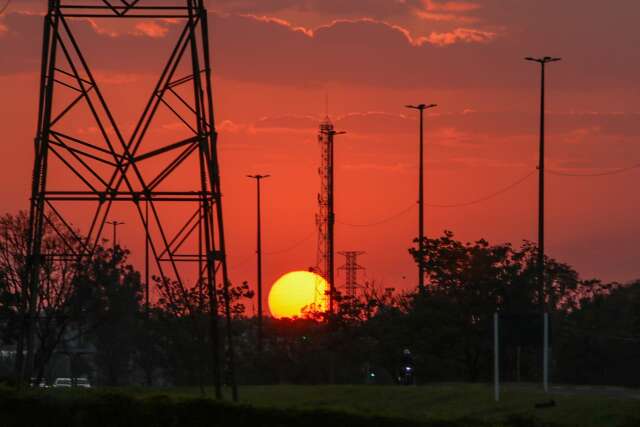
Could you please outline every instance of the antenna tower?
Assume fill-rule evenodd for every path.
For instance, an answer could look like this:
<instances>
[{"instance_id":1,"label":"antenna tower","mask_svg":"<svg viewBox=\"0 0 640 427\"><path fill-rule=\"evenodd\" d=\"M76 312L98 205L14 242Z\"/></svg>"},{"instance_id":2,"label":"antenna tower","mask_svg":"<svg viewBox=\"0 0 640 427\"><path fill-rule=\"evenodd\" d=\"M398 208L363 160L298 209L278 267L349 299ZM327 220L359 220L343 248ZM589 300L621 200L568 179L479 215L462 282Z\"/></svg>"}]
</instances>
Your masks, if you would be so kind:
<instances>
[{"instance_id":1,"label":"antenna tower","mask_svg":"<svg viewBox=\"0 0 640 427\"><path fill-rule=\"evenodd\" d=\"M334 126L328 116L320 124L318 137L321 153L321 164L318 170L321 180L321 187L318 196L318 212L316 216L318 231L317 262L316 270L327 282L329 286L328 295L328 312L333 314L335 293L334 270L334 227L335 223L334 200L334 136L346 133L334 131Z\"/></svg>"},{"instance_id":2,"label":"antenna tower","mask_svg":"<svg viewBox=\"0 0 640 427\"><path fill-rule=\"evenodd\" d=\"M333 226L330 213L333 209L333 205L332 152L334 127L328 116L321 123L318 138L321 154L321 162L318 172L321 184L318 196L318 212L316 216L316 222L318 231L317 254L317 273L324 278L329 285L329 294L333 288ZM332 299L330 294L329 296L330 306L329 310L332 311Z\"/></svg>"}]
</instances>

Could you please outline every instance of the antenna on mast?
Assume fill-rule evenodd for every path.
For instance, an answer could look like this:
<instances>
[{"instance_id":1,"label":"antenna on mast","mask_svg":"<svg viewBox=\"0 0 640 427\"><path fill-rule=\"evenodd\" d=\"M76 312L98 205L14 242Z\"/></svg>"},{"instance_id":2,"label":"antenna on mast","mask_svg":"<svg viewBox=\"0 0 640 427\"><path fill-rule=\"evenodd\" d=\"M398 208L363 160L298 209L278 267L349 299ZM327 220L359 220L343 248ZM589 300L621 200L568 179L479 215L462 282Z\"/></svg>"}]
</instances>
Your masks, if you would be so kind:
<instances>
[{"instance_id":1,"label":"antenna on mast","mask_svg":"<svg viewBox=\"0 0 640 427\"><path fill-rule=\"evenodd\" d=\"M329 116L329 92L328 87L325 87L325 117L328 118Z\"/></svg>"}]
</instances>

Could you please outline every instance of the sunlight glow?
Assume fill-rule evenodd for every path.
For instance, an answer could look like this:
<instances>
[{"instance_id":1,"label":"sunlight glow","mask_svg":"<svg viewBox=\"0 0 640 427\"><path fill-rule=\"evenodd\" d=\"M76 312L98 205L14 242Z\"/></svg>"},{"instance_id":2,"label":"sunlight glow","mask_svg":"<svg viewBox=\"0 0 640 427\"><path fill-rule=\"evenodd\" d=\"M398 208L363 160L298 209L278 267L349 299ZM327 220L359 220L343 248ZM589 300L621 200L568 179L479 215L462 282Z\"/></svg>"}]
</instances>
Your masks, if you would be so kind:
<instances>
[{"instance_id":1,"label":"sunlight glow","mask_svg":"<svg viewBox=\"0 0 640 427\"><path fill-rule=\"evenodd\" d=\"M276 318L293 317L303 317L305 311L326 311L326 301L325 292L328 287L327 283L324 278L314 273L305 271L296 271L283 274L273 285L270 291L268 299L269 308L272 316Z\"/></svg>"}]
</instances>

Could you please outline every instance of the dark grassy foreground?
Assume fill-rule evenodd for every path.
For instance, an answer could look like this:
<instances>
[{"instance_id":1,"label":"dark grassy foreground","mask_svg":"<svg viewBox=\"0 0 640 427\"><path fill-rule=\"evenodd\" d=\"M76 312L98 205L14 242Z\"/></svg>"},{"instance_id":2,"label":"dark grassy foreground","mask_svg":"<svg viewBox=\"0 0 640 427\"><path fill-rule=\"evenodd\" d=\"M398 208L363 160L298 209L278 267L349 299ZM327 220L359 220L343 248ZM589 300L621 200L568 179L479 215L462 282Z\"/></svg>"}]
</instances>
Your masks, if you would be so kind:
<instances>
[{"instance_id":1,"label":"dark grassy foreground","mask_svg":"<svg viewBox=\"0 0 640 427\"><path fill-rule=\"evenodd\" d=\"M193 426L276 427L380 427L393 426L416 427L476 427L612 426L625 427L640 426L640 402L591 396L559 397L557 409L533 410L533 402L537 396L526 393L511 393L515 396L498 405L492 404L490 397L480 399L475 386L451 386L449 391L434 387L280 386L242 388L243 404L237 405L219 403L210 399L197 397L192 390L112 390L32 391L19 394L12 390L0 389L0 427L24 426L107 427L131 426L140 427L189 427Z\"/></svg>"},{"instance_id":2,"label":"dark grassy foreground","mask_svg":"<svg viewBox=\"0 0 640 427\"><path fill-rule=\"evenodd\" d=\"M640 399L609 397L597 394L543 393L538 385L506 385L502 387L501 401L497 404L493 399L493 386L485 384L448 383L411 387L389 386L260 386L246 387L241 390L241 400L259 407L272 407L302 409L319 408L413 420L451 420L468 419L489 423L499 423L509 418L532 419L560 426L601 427L640 426ZM556 406L537 410L534 404L551 400L556 401Z\"/></svg>"}]
</instances>

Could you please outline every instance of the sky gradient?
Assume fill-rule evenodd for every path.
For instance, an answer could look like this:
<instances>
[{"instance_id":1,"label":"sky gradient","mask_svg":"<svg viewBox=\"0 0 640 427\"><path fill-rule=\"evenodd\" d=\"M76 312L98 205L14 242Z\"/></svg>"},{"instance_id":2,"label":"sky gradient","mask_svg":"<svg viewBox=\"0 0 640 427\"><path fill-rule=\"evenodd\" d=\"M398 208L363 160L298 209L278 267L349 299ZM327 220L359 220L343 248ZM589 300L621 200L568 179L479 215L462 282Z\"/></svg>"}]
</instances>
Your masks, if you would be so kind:
<instances>
[{"instance_id":1,"label":"sky gradient","mask_svg":"<svg viewBox=\"0 0 640 427\"><path fill-rule=\"evenodd\" d=\"M255 183L244 175L267 172L273 177L263 182L264 283L270 284L281 274L316 264L315 218L320 154L316 139L318 123L325 114L325 93L329 93L329 113L338 130L348 131L336 143L336 250L365 250L359 262L368 269L364 278L385 287L409 288L416 285L416 268L407 251L417 231L417 158L417 115L402 107L409 103L438 103L426 116L426 233L434 238L448 228L464 241L485 238L494 243L535 240L537 229L537 181L533 175L510 191L482 203L451 208L433 206L463 203L485 197L536 171L538 135L539 67L522 59L526 56L561 56L564 60L548 67L547 254L574 266L584 278L625 281L640 277L636 259L640 228L636 213L640 197L635 188L640 170L634 169L618 174L588 177L564 176L603 173L640 164L640 108L637 16L640 6L636 1L475 0L471 1L399 0L209 0L216 112L231 280L255 282ZM0 192L3 213L27 208L33 155L44 1L14 0L0 20ZM118 25L95 20L74 23L97 79L125 126L132 126L176 37L177 27L173 22L136 21ZM121 227L123 243L139 253L134 220ZM168 120L155 130L157 138L175 139L175 124ZM346 224L372 224L401 212L405 213L377 226L355 227ZM76 129L90 134L96 130L79 120ZM337 274L338 286L345 274Z\"/></svg>"}]
</instances>

